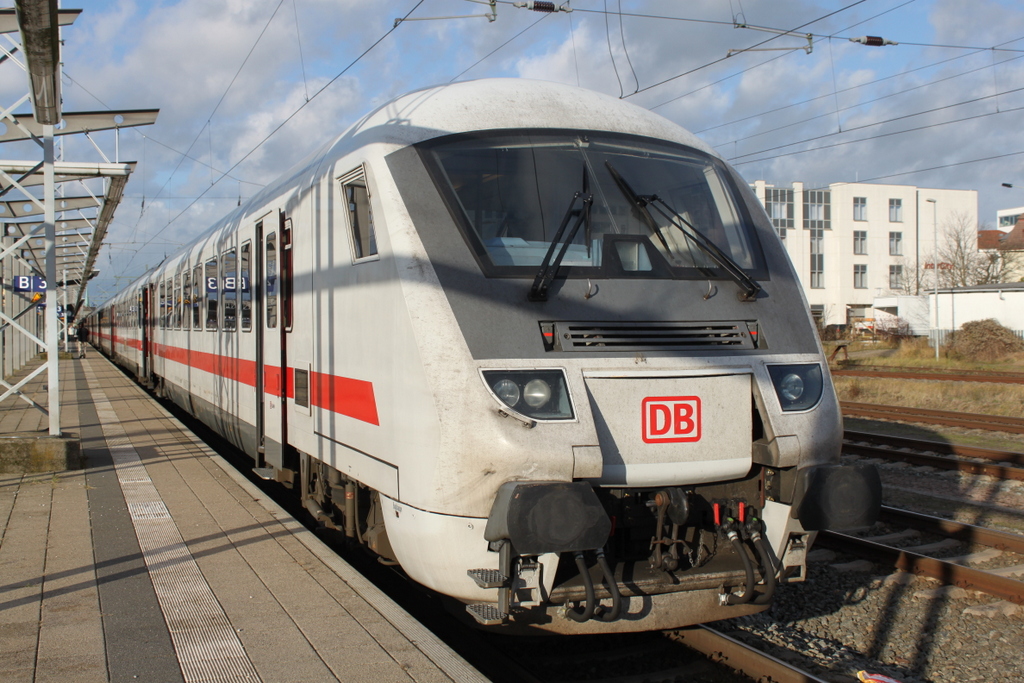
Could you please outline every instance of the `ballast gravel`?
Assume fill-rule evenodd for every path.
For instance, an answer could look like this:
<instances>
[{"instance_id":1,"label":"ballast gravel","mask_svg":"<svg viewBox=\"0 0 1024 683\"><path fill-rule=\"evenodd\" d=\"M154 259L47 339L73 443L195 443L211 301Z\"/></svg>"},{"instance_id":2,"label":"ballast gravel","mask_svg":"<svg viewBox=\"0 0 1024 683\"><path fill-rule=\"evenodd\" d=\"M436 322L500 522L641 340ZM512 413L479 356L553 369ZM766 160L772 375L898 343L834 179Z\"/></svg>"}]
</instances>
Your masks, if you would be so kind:
<instances>
[{"instance_id":1,"label":"ballast gravel","mask_svg":"<svg viewBox=\"0 0 1024 683\"><path fill-rule=\"evenodd\" d=\"M812 563L805 583L780 586L774 605L766 612L715 624L730 634L827 679L846 683L862 670L885 674L904 683L957 683L978 681L1005 683L1024 681L1024 608L973 591L941 589L939 582L903 574L875 575L870 573L838 570L826 563Z\"/></svg>"},{"instance_id":2,"label":"ballast gravel","mask_svg":"<svg viewBox=\"0 0 1024 683\"><path fill-rule=\"evenodd\" d=\"M779 586L773 605L767 612L714 624L731 635L833 682L844 683L855 680L860 670L887 675L903 683L1019 683L1024 680L1024 607L978 592L943 585L938 581L897 572L825 550L812 550L805 582ZM953 473L941 473L881 465L883 488L982 502L1006 510L1024 510L1024 492L1019 485ZM1020 561L1009 557L995 559L994 565ZM887 504L904 507L900 502L887 500Z\"/></svg>"}]
</instances>

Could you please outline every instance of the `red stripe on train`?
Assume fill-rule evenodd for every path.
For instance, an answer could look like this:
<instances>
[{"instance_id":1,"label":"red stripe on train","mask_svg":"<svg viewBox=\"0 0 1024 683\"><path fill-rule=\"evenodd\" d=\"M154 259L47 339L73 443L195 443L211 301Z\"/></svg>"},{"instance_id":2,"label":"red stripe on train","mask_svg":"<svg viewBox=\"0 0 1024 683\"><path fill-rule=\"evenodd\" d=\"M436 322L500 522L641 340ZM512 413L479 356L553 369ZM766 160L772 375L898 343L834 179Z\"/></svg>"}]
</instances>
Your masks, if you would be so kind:
<instances>
[{"instance_id":1,"label":"red stripe on train","mask_svg":"<svg viewBox=\"0 0 1024 683\"><path fill-rule=\"evenodd\" d=\"M320 373L310 373L310 400L312 405L374 425L379 427L379 418L372 382ZM154 352L167 360L185 365L250 386L256 387L257 364L253 361L153 343ZM264 393L294 399L294 368L288 368L283 388L281 367L264 365Z\"/></svg>"}]
</instances>

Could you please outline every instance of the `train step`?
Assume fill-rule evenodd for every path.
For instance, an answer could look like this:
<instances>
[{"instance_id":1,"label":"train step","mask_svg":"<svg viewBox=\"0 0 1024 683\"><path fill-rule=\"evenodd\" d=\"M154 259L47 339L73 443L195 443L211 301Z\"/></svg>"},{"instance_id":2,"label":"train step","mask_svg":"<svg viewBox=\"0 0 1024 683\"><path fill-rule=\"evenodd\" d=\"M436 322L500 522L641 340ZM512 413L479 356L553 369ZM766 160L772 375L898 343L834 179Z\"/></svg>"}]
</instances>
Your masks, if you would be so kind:
<instances>
[{"instance_id":1,"label":"train step","mask_svg":"<svg viewBox=\"0 0 1024 683\"><path fill-rule=\"evenodd\" d=\"M505 586L507 582L507 577L498 570L494 569L473 569L466 572L476 583L479 587L487 589L492 588L499 588Z\"/></svg>"},{"instance_id":2,"label":"train step","mask_svg":"<svg viewBox=\"0 0 1024 683\"><path fill-rule=\"evenodd\" d=\"M498 609L494 604L488 603L479 603L466 605L466 611L480 624L486 626L501 625L505 620L508 614Z\"/></svg>"}]
</instances>

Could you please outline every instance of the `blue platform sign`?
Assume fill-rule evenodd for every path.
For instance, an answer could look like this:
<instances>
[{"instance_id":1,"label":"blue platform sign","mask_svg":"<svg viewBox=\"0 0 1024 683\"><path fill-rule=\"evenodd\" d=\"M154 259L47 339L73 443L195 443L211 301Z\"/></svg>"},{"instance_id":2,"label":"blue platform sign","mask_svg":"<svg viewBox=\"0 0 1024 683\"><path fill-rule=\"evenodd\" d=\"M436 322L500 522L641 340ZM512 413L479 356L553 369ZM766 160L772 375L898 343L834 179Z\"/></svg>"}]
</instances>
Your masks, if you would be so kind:
<instances>
[{"instance_id":1,"label":"blue platform sign","mask_svg":"<svg viewBox=\"0 0 1024 683\"><path fill-rule=\"evenodd\" d=\"M25 275L21 275L13 277L14 292L46 292L46 283L45 278L39 276Z\"/></svg>"}]
</instances>

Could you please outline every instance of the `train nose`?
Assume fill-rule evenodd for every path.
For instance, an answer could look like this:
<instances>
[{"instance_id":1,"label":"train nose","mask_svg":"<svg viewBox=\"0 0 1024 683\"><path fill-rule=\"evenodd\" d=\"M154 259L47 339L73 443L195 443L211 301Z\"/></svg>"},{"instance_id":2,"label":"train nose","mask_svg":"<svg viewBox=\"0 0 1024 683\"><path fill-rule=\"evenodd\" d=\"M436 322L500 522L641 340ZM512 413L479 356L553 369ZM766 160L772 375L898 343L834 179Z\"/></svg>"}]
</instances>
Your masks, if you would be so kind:
<instances>
[{"instance_id":1,"label":"train nose","mask_svg":"<svg viewBox=\"0 0 1024 683\"><path fill-rule=\"evenodd\" d=\"M752 428L751 375L742 373L677 377L668 377L651 374L593 374L584 372L603 457L603 473L599 483L607 485L651 486L673 486L727 480L744 476L751 468L751 432Z\"/></svg>"}]
</instances>

